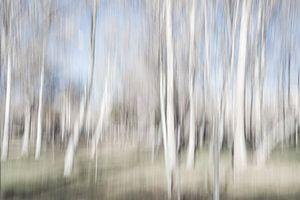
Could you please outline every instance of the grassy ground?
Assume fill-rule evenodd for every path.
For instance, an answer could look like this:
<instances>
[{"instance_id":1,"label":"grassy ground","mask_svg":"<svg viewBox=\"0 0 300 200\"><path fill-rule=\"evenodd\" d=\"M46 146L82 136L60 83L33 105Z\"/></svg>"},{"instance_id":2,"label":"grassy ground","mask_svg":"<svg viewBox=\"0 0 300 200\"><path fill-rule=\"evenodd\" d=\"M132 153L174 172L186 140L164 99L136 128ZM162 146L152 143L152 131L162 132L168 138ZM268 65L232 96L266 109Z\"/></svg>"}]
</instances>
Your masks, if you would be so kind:
<instances>
[{"instance_id":1,"label":"grassy ground","mask_svg":"<svg viewBox=\"0 0 300 200\"><path fill-rule=\"evenodd\" d=\"M44 153L40 160L36 162L33 158L21 159L13 159L1 164L1 199L8 199L125 199L166 199L166 183L163 157L162 152L157 154L152 161L150 153L136 149L106 149L99 149L98 157L97 180L95 177L95 161L88 161L86 149L81 149L77 154L73 177L66 179L62 177L63 169L63 153L56 152L54 160L52 153ZM283 151L278 150L273 153L270 160L264 168L257 168L250 164L246 171L233 177L230 165L229 153L224 152L221 156L220 176L221 188L221 199L300 199L300 152L293 150ZM211 188L212 186L210 166L211 163L207 151L202 151L197 154L195 169L190 171L185 169L185 152L183 152L180 158L181 162L175 182L181 184L176 184L174 188L180 190L181 199L211 199Z\"/></svg>"}]
</instances>

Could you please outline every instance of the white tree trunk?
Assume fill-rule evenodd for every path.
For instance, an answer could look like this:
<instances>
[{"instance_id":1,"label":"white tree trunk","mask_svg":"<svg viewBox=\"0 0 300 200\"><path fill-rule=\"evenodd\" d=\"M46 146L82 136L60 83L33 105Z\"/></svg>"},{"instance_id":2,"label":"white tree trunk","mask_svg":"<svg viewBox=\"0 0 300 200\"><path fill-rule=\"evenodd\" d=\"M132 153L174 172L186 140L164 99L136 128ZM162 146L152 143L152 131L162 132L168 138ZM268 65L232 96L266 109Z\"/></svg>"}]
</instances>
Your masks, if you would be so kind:
<instances>
[{"instance_id":1,"label":"white tree trunk","mask_svg":"<svg viewBox=\"0 0 300 200\"><path fill-rule=\"evenodd\" d=\"M42 107L43 101L43 97L44 79L44 56L42 63L43 61L41 72L40 88L39 93L39 101L38 110L37 133L36 145L35 156L35 160L38 160L40 157L41 150L42 134L42 114L43 110Z\"/></svg>"},{"instance_id":2,"label":"white tree trunk","mask_svg":"<svg viewBox=\"0 0 300 200\"><path fill-rule=\"evenodd\" d=\"M67 105L68 103L67 108L67 129L68 133L71 132L71 96L70 91L70 87L69 85L68 92L68 100Z\"/></svg>"},{"instance_id":3,"label":"white tree trunk","mask_svg":"<svg viewBox=\"0 0 300 200\"><path fill-rule=\"evenodd\" d=\"M66 114L65 110L62 114L61 125L61 141L64 142L65 135L66 125Z\"/></svg>"},{"instance_id":4,"label":"white tree trunk","mask_svg":"<svg viewBox=\"0 0 300 200\"><path fill-rule=\"evenodd\" d=\"M234 75L233 75L235 63L235 40L237 29L237 25L238 17L239 19L238 13L240 2L240 0L237 0L235 4L235 10L234 14L233 23L231 26L230 49L230 66L228 74L229 74L228 81L226 84L225 101L225 109L224 118L229 120L228 121L228 131L234 133L234 118L232 118L233 114L230 112L233 108L233 95L234 93L232 89L231 91L231 86L230 81ZM230 16L228 20L231 20ZM228 13L230 12L229 10ZM228 142L229 144L229 139Z\"/></svg>"},{"instance_id":5,"label":"white tree trunk","mask_svg":"<svg viewBox=\"0 0 300 200\"><path fill-rule=\"evenodd\" d=\"M31 119L31 109L29 105L26 110L25 117L25 124L24 122L25 126L24 130L22 146L21 155L24 156L28 155L29 138L30 129Z\"/></svg>"},{"instance_id":6,"label":"white tree trunk","mask_svg":"<svg viewBox=\"0 0 300 200\"><path fill-rule=\"evenodd\" d=\"M176 146L174 126L174 77L173 54L173 47L172 24L172 7L171 0L167 0L166 3L166 33L167 55L167 116L167 121L166 119L167 125L167 144L169 164L168 167L170 168L168 176L171 181L169 184L169 197L171 197L172 184L173 180L174 172L176 165L177 156L176 151Z\"/></svg>"},{"instance_id":7,"label":"white tree trunk","mask_svg":"<svg viewBox=\"0 0 300 200\"><path fill-rule=\"evenodd\" d=\"M67 106L67 95L65 91L63 99L63 106L62 110L63 108L61 115L61 139L62 143L64 143L66 128L66 124L67 108L68 104Z\"/></svg>"},{"instance_id":8,"label":"white tree trunk","mask_svg":"<svg viewBox=\"0 0 300 200\"><path fill-rule=\"evenodd\" d=\"M164 153L165 161L166 171L169 169L168 164L168 157L167 140L167 131L166 124L165 107L165 96L166 98L165 91L166 93L165 84L165 76L162 69L162 66L160 66L160 102L161 120L161 125L163 140Z\"/></svg>"},{"instance_id":9,"label":"white tree trunk","mask_svg":"<svg viewBox=\"0 0 300 200\"><path fill-rule=\"evenodd\" d=\"M218 117L220 120L218 125L216 125L216 121L214 117L213 122L213 170L214 174L213 189L213 200L219 200L220 187L219 184L220 180L219 179L219 170L220 154L219 137L223 131L223 120L221 116ZM219 115L223 115L221 111Z\"/></svg>"},{"instance_id":10,"label":"white tree trunk","mask_svg":"<svg viewBox=\"0 0 300 200\"><path fill-rule=\"evenodd\" d=\"M91 24L91 48L90 65L88 73L88 76L86 88L86 92L84 98L81 102L79 118L75 121L74 128L74 134L70 137L65 157L64 166L64 176L66 177L70 176L73 168L75 152L78 144L80 135L85 121L86 116L86 112L89 102L92 85L93 79L93 75L95 59L95 37L96 27L97 5L97 0L94 0L93 3L92 19Z\"/></svg>"},{"instance_id":11,"label":"white tree trunk","mask_svg":"<svg viewBox=\"0 0 300 200\"><path fill-rule=\"evenodd\" d=\"M195 72L193 59L194 57L194 22L195 4L194 0L192 0L192 5L190 17L190 40L189 47L190 45L189 54L189 91L190 111L190 119L189 140L188 146L187 165L188 170L194 166L195 146L195 118L194 97L194 74Z\"/></svg>"},{"instance_id":12,"label":"white tree trunk","mask_svg":"<svg viewBox=\"0 0 300 200\"><path fill-rule=\"evenodd\" d=\"M6 161L8 156L9 135L9 125L10 111L10 107L11 89L11 61L10 54L8 54L7 59L7 77L6 94L5 113L4 127L3 136L1 158L2 161Z\"/></svg>"},{"instance_id":13,"label":"white tree trunk","mask_svg":"<svg viewBox=\"0 0 300 200\"><path fill-rule=\"evenodd\" d=\"M204 0L204 7L203 5L204 13L204 24L205 42L205 56L204 81L204 104L205 112L204 114L206 119L206 111L210 109L209 106L211 104L207 104L205 103L210 102L211 95L210 94L210 50L209 44L210 36L208 32L208 17L209 19L208 12L208 4L207 6L208 1L206 0Z\"/></svg>"},{"instance_id":14,"label":"white tree trunk","mask_svg":"<svg viewBox=\"0 0 300 200\"><path fill-rule=\"evenodd\" d=\"M300 130L299 132L300 120L300 71L299 69L298 76L298 88L297 92L298 90L297 94L298 92L297 99L297 107L296 112L297 120L296 124L297 128L295 140L295 144L297 148L298 142L298 137Z\"/></svg>"},{"instance_id":15,"label":"white tree trunk","mask_svg":"<svg viewBox=\"0 0 300 200\"><path fill-rule=\"evenodd\" d=\"M261 135L261 102L260 104L261 100L259 85L260 84L258 79L259 79L256 71L255 73L255 84L254 89L255 93L254 100L254 105L255 121L254 126L255 124L255 143L257 143L259 137L260 139ZM254 70L257 71L259 70L257 69ZM258 66L255 67L258 68Z\"/></svg>"},{"instance_id":16,"label":"white tree trunk","mask_svg":"<svg viewBox=\"0 0 300 200\"><path fill-rule=\"evenodd\" d=\"M108 72L107 74L105 86L103 95L102 97L100 115L97 124L96 130L94 135L92 139L92 145L90 158L92 159L96 156L95 155L99 141L101 135L102 136L103 127L105 114L108 112L109 102L109 96L108 85L110 73L110 62L108 62Z\"/></svg>"},{"instance_id":17,"label":"white tree trunk","mask_svg":"<svg viewBox=\"0 0 300 200\"><path fill-rule=\"evenodd\" d=\"M256 49L255 59L254 78L254 89L255 93L254 97L254 107L255 121L254 126L255 124L255 143L257 143L259 137L260 139L261 137L261 98L261 89L262 85L261 80L261 58L262 54L260 54L261 49ZM256 45L258 48L259 40L259 34L261 30L262 10L262 3L260 2L259 4L257 29L256 36Z\"/></svg>"},{"instance_id":18,"label":"white tree trunk","mask_svg":"<svg viewBox=\"0 0 300 200\"><path fill-rule=\"evenodd\" d=\"M167 131L166 112L165 104L166 94L166 77L163 71L161 66L160 79L160 97L161 117L161 125L163 136L164 155L165 159L165 165L167 181L167 185L168 197L171 198L172 188L172 177L171 172L172 174L172 168L171 170L170 166L169 153L170 155L169 146L168 139L169 139Z\"/></svg>"},{"instance_id":19,"label":"white tree trunk","mask_svg":"<svg viewBox=\"0 0 300 200\"><path fill-rule=\"evenodd\" d=\"M86 100L82 101L80 107L80 111L79 118L75 121L74 128L74 134L72 135L71 136L69 140L68 145L66 152L65 158L64 169L64 176L70 176L73 168L74 159L75 151L77 147L81 130L82 130L83 125L85 116L85 101Z\"/></svg>"},{"instance_id":20,"label":"white tree trunk","mask_svg":"<svg viewBox=\"0 0 300 200\"><path fill-rule=\"evenodd\" d=\"M245 77L246 62L247 44L248 23L250 11L250 1L244 1L243 3L241 23L240 33L239 46L238 63L237 68L236 87L236 119L234 139L234 169L238 171L246 167L247 160L244 131L244 113Z\"/></svg>"}]
</instances>

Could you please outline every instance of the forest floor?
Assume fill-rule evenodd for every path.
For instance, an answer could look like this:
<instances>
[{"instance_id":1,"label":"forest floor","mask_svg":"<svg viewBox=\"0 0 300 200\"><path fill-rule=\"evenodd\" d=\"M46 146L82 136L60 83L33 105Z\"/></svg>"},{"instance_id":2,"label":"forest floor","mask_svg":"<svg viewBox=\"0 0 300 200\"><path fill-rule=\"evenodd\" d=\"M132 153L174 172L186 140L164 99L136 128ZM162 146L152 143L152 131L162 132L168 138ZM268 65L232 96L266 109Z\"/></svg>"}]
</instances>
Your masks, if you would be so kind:
<instances>
[{"instance_id":1,"label":"forest floor","mask_svg":"<svg viewBox=\"0 0 300 200\"><path fill-rule=\"evenodd\" d=\"M96 174L96 161L89 161L86 149L80 149L77 154L73 173L72 177L67 179L63 178L63 152L43 153L40 161L35 161L33 155L28 158L20 158L14 157L7 161L1 163L1 190L0 199L74 199L167 199L165 173L163 155L161 151L156 153L154 158L151 153L134 148L116 148L112 149L104 148L100 148L98 153L97 168ZM264 167L259 168L250 164L248 168L243 172L233 177L230 161L230 154L226 152L221 153L220 170L220 199L300 199L300 149L296 150L294 149L279 149L272 153L271 158ZM212 169L208 151L204 150L196 153L196 162L193 170L187 170L185 166L185 152L181 152L179 170L176 176L175 185L174 199L176 199L179 191L181 199L211 199L212 191Z\"/></svg>"}]
</instances>

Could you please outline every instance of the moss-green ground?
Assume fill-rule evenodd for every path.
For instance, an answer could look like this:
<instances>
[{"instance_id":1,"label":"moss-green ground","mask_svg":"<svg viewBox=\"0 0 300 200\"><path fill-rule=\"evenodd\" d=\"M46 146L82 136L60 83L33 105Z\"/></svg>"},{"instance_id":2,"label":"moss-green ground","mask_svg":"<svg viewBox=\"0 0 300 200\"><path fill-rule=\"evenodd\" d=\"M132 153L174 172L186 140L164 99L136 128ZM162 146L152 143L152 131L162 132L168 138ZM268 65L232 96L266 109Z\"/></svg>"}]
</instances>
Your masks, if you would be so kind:
<instances>
[{"instance_id":1,"label":"moss-green ground","mask_svg":"<svg viewBox=\"0 0 300 200\"><path fill-rule=\"evenodd\" d=\"M104 199L167 199L166 182L163 156L162 152L156 154L152 161L151 153L132 148L122 149L118 148L110 149L106 148L104 149L99 149L98 158L98 163L97 180L95 180L95 161L89 161L86 150L81 148L77 154L74 172L71 178L66 179L62 177L63 169L63 153L57 151L53 160L53 153L43 153L41 159L36 162L32 155L28 158L14 158L1 163L1 194L0 199ZM229 153L222 153L221 157L220 176L221 187L220 187L221 199L300 199L300 152L293 149L285 149L284 151L278 150L274 152L265 167L258 168L250 164L247 170L234 177L230 165L230 158ZM179 174L176 178L181 181L174 180L181 183L178 187L177 183L174 187L177 191L179 187L181 199L211 199L212 175L210 168L211 163L209 159L208 152L204 150L196 154L197 157L194 170L189 171L185 169L185 152L181 152ZM178 195L176 191L173 195Z\"/></svg>"}]
</instances>

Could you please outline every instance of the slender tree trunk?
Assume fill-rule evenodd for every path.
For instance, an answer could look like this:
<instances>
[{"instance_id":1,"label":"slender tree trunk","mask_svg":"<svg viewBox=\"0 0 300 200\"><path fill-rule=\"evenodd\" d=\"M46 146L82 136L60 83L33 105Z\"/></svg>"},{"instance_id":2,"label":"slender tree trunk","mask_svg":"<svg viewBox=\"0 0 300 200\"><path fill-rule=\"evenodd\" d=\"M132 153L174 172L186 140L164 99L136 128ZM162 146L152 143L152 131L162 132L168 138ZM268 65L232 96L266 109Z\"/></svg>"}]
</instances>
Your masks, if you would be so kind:
<instances>
[{"instance_id":1,"label":"slender tree trunk","mask_svg":"<svg viewBox=\"0 0 300 200\"><path fill-rule=\"evenodd\" d=\"M209 49L210 51L209 42L210 36L208 32L208 17L209 19L208 12L208 4L207 6L208 0L204 0L204 24L205 42L205 61L204 76L203 81L204 79L204 105L205 111L204 116L205 114L205 120L206 118L207 109L209 112L210 107L209 106L211 105L206 103L209 102L210 102L210 54Z\"/></svg>"},{"instance_id":2,"label":"slender tree trunk","mask_svg":"<svg viewBox=\"0 0 300 200\"><path fill-rule=\"evenodd\" d=\"M174 126L174 77L173 54L173 46L172 23L172 5L171 0L166 0L166 33L167 55L167 108L166 106L167 112L166 118L167 126L167 137L168 159L169 165L170 170L168 175L171 182L169 182L169 197L171 197L171 193L172 189L174 172L176 165L177 156L176 151L176 146Z\"/></svg>"},{"instance_id":3,"label":"slender tree trunk","mask_svg":"<svg viewBox=\"0 0 300 200\"><path fill-rule=\"evenodd\" d=\"M70 88L70 84L68 87L68 100L67 105L68 103L67 108L67 118L68 116L67 121L67 129L70 134L71 130L71 99Z\"/></svg>"},{"instance_id":4,"label":"slender tree trunk","mask_svg":"<svg viewBox=\"0 0 300 200\"><path fill-rule=\"evenodd\" d=\"M236 54L235 53L236 48L235 40L237 29L237 24L239 16L238 13L240 12L238 12L240 5L240 0L237 0L235 4L235 12L231 15L233 15L233 24L231 24L231 28L230 47L230 64L229 75L231 80L234 75L235 57ZM234 108L232 99L233 100L234 99L233 94L234 94L233 90L230 90L230 86L231 86L230 82L226 85L227 87L228 88L224 90L228 91L230 91L225 93L226 97L226 107L225 116L229 118L228 123L228 131L234 133L234 121L233 114L229 112ZM231 157L232 159L231 163L233 163L233 153ZM231 145L231 143L229 139L228 140L228 144ZM229 17L230 22L231 21L231 17ZM229 108L231 105L231 109ZM229 10L228 13L230 12Z\"/></svg>"},{"instance_id":5,"label":"slender tree trunk","mask_svg":"<svg viewBox=\"0 0 300 200\"><path fill-rule=\"evenodd\" d=\"M108 89L109 85L110 67L110 62L108 62L108 71L105 85L104 92L102 97L100 114L94 136L93 135L92 141L92 145L90 157L91 157L92 160L95 156L95 155L101 134L102 135L104 120L105 114L106 114L108 110L109 98L109 93Z\"/></svg>"},{"instance_id":6,"label":"slender tree trunk","mask_svg":"<svg viewBox=\"0 0 300 200\"><path fill-rule=\"evenodd\" d=\"M189 140L188 146L187 165L188 170L194 166L195 148L195 118L194 97L194 83L195 69L193 60L194 56L194 26L195 4L194 0L192 1L192 5L190 19L190 40L189 47L190 45L189 60L189 91L190 111L190 119Z\"/></svg>"},{"instance_id":7,"label":"slender tree trunk","mask_svg":"<svg viewBox=\"0 0 300 200\"><path fill-rule=\"evenodd\" d=\"M261 84L261 59L261 55L260 53L261 49L256 49L255 57L254 80L254 88L255 94L254 103L255 123L255 146L257 146L258 137L259 139L262 135L261 134L261 98L260 94L261 94L260 90ZM258 47L259 41L259 33L261 29L262 11L262 4L263 3L259 2L259 6L257 24L256 41L255 46Z\"/></svg>"},{"instance_id":8,"label":"slender tree trunk","mask_svg":"<svg viewBox=\"0 0 300 200\"><path fill-rule=\"evenodd\" d=\"M52 139L51 137L52 143L52 159L54 163L55 159L55 116L53 113L51 117L51 114L49 118L50 118L49 130L51 130L51 135ZM52 125L52 129L51 127Z\"/></svg>"},{"instance_id":9,"label":"slender tree trunk","mask_svg":"<svg viewBox=\"0 0 300 200\"><path fill-rule=\"evenodd\" d=\"M72 135L71 136L69 140L68 145L66 152L65 159L64 172L64 176L68 176L71 175L71 174L73 167L75 151L77 147L81 130L84 122L84 114L85 116L84 109L85 111L84 105L84 101L82 101L80 107L80 111L79 118L75 121L74 130L74 134Z\"/></svg>"},{"instance_id":10,"label":"slender tree trunk","mask_svg":"<svg viewBox=\"0 0 300 200\"><path fill-rule=\"evenodd\" d=\"M62 114L61 125L61 140L63 144L64 142L65 135L66 125L66 113L65 110Z\"/></svg>"},{"instance_id":11,"label":"slender tree trunk","mask_svg":"<svg viewBox=\"0 0 300 200\"><path fill-rule=\"evenodd\" d=\"M296 125L297 127L295 142L296 148L298 145L298 137L300 130L299 132L300 127L299 129L300 123L300 71L299 69L298 76L298 93L297 98L298 96L297 101L298 99L297 104L298 105L297 108L299 109L296 109L297 121Z\"/></svg>"},{"instance_id":12,"label":"slender tree trunk","mask_svg":"<svg viewBox=\"0 0 300 200\"><path fill-rule=\"evenodd\" d=\"M166 77L165 70L163 66L163 57L162 48L163 50L162 43L162 34L163 34L161 25L162 18L162 14L160 6L160 1L158 0L157 9L158 9L159 19L159 43L158 56L158 60L160 76L160 82L159 86L160 88L159 90L160 104L161 124L160 122L161 127L163 143L164 152L165 170L166 174L167 186L168 198L171 198L171 193L172 191L171 186L172 180L170 174L169 160L168 139L167 131L166 112Z\"/></svg>"},{"instance_id":13,"label":"slender tree trunk","mask_svg":"<svg viewBox=\"0 0 300 200\"><path fill-rule=\"evenodd\" d=\"M25 125L23 137L22 148L21 155L23 156L27 156L28 154L29 138L30 129L31 119L31 106L28 106L26 110L25 117L25 123L24 123Z\"/></svg>"},{"instance_id":14,"label":"slender tree trunk","mask_svg":"<svg viewBox=\"0 0 300 200\"><path fill-rule=\"evenodd\" d=\"M3 133L1 159L2 161L6 161L8 156L9 137L9 131L10 105L11 99L10 101L11 95L11 58L9 53L8 52L7 61L7 74L6 93L6 97L5 110L4 129Z\"/></svg>"},{"instance_id":15,"label":"slender tree trunk","mask_svg":"<svg viewBox=\"0 0 300 200\"><path fill-rule=\"evenodd\" d=\"M213 185L214 183L213 190L213 200L219 200L219 192L220 194L219 187L219 156L220 152L219 141L219 137L220 133L218 131L222 132L223 131L222 128L223 124L221 120L220 122L219 120L219 126L216 126L216 122L214 117L213 122L213 161L213 166L214 178ZM222 117L220 116L218 118L222 120ZM222 112L219 114L222 115Z\"/></svg>"},{"instance_id":16,"label":"slender tree trunk","mask_svg":"<svg viewBox=\"0 0 300 200\"><path fill-rule=\"evenodd\" d=\"M156 138L155 131L156 133L155 119L151 120L152 122L150 126L150 135L152 136L151 140L152 138L151 151L151 159L152 163L154 163L155 153L156 142Z\"/></svg>"},{"instance_id":17,"label":"slender tree trunk","mask_svg":"<svg viewBox=\"0 0 300 200\"><path fill-rule=\"evenodd\" d=\"M263 103L263 89L265 73L265 48L266 44L265 33L265 15L263 11L262 3L260 3L259 10L259 21L262 21L258 25L257 29L259 29L261 33L260 34L261 49L258 51L260 54L256 60L256 63L259 59L259 63L256 64L256 71L260 72L258 74L255 78L257 83L256 88L256 96L257 94L256 101L256 119L255 123L256 129L256 137L258 137L256 140L257 142L259 137L261 143L262 143L263 143L268 136L266 134L265 127L263 130L263 112L261 112ZM268 156L266 155L256 155L257 160L256 160L258 165L263 165L265 161L264 159L259 159L261 158L265 158ZM267 153L268 152L259 150L255 152L259 154ZM261 144L260 145L260 146L257 145L255 146L261 149L261 146L265 146L265 144ZM259 42L257 38L257 43Z\"/></svg>"},{"instance_id":18,"label":"slender tree trunk","mask_svg":"<svg viewBox=\"0 0 300 200\"><path fill-rule=\"evenodd\" d=\"M165 102L166 94L166 78L161 65L163 63L160 63L160 102L161 120L161 125L163 140L164 154L165 162L165 166L167 177L167 184L168 194L170 197L171 193L171 188L169 188L169 187L171 181L171 177L169 175L169 169L170 171L169 164L169 160L168 156L169 152L168 153L167 139L167 135L166 116Z\"/></svg>"},{"instance_id":19,"label":"slender tree trunk","mask_svg":"<svg viewBox=\"0 0 300 200\"><path fill-rule=\"evenodd\" d=\"M179 122L177 126L177 148L176 149L178 153L180 152L181 144L181 123Z\"/></svg>"},{"instance_id":20,"label":"slender tree trunk","mask_svg":"<svg viewBox=\"0 0 300 200\"><path fill-rule=\"evenodd\" d=\"M40 157L41 150L42 134L42 118L43 108L42 110L43 102L43 97L44 79L44 56L43 57L41 73L40 87L39 96L38 114L37 129L36 149L35 152L35 160L38 160ZM42 53L44 54L44 52Z\"/></svg>"},{"instance_id":21,"label":"slender tree trunk","mask_svg":"<svg viewBox=\"0 0 300 200\"><path fill-rule=\"evenodd\" d=\"M61 133L61 140L63 145L64 143L66 128L66 124L67 108L67 95L65 91L64 95L63 104L63 109L61 115L61 129L60 127L61 131L60 129Z\"/></svg>"},{"instance_id":22,"label":"slender tree trunk","mask_svg":"<svg viewBox=\"0 0 300 200\"><path fill-rule=\"evenodd\" d=\"M255 92L254 99L255 121L254 126L255 124L255 146L257 146L258 139L261 138L261 106L261 98L260 94L261 94L259 90L259 83L256 82L254 88L255 88L254 90ZM259 78L257 77L255 77L255 79ZM254 80L257 81L259 81L258 80Z\"/></svg>"},{"instance_id":23,"label":"slender tree trunk","mask_svg":"<svg viewBox=\"0 0 300 200\"><path fill-rule=\"evenodd\" d=\"M89 155L90 147L90 136L91 120L91 109L90 107L86 108L88 109L87 113L86 126L85 131L86 129L86 150L87 156Z\"/></svg>"},{"instance_id":24,"label":"slender tree trunk","mask_svg":"<svg viewBox=\"0 0 300 200\"><path fill-rule=\"evenodd\" d=\"M283 151L283 147L284 143L283 138L285 137L286 127L286 122L285 124L286 118L286 106L285 93L285 89L286 85L285 87L286 78L285 80L286 74L286 70L284 65L282 66L281 81L282 81L281 83L282 91L281 89L282 103L281 101L282 105L282 110L283 126L283 134L281 134L282 140L281 147L281 151Z\"/></svg>"},{"instance_id":25,"label":"slender tree trunk","mask_svg":"<svg viewBox=\"0 0 300 200\"><path fill-rule=\"evenodd\" d=\"M166 124L165 107L165 76L162 71L161 66L160 68L160 101L161 119L161 125L163 136L163 144L165 151L165 160L169 160L167 158L168 153L167 148L167 133Z\"/></svg>"},{"instance_id":26,"label":"slender tree trunk","mask_svg":"<svg viewBox=\"0 0 300 200\"><path fill-rule=\"evenodd\" d=\"M91 21L91 48L90 65L89 69L87 82L86 93L84 98L81 103L81 105L79 117L75 122L74 127L74 134L70 137L65 157L64 168L64 176L66 177L70 176L73 168L75 152L78 144L79 139L85 120L87 107L89 103L90 96L92 85L93 79L93 75L95 59L95 37L96 27L97 5L97 1L95 0L93 2L93 9Z\"/></svg>"},{"instance_id":27,"label":"slender tree trunk","mask_svg":"<svg viewBox=\"0 0 300 200\"><path fill-rule=\"evenodd\" d=\"M241 23L240 34L239 48L238 61L237 70L236 87L236 119L234 139L234 170L237 171L241 170L246 167L247 160L244 131L244 111L245 79L246 59L247 47L247 43L248 23L250 12L250 1L244 1L243 3Z\"/></svg>"}]
</instances>

